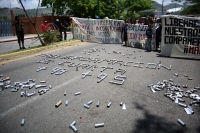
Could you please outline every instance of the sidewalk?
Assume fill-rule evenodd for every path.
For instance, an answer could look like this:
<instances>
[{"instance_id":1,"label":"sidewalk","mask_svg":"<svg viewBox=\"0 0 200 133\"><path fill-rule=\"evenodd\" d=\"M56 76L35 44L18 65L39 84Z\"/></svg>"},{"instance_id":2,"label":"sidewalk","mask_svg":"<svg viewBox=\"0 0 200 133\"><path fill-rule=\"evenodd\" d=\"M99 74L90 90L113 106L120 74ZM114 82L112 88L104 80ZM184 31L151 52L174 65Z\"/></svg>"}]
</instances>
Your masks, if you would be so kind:
<instances>
[{"instance_id":1,"label":"sidewalk","mask_svg":"<svg viewBox=\"0 0 200 133\"><path fill-rule=\"evenodd\" d=\"M0 43L10 42L15 41L17 41L17 36L3 36L5 37L0 37ZM37 38L37 34L25 34L24 36L24 40L30 39ZM71 34L71 32L67 32L67 34ZM64 35L64 34L63 33L63 35Z\"/></svg>"},{"instance_id":2,"label":"sidewalk","mask_svg":"<svg viewBox=\"0 0 200 133\"><path fill-rule=\"evenodd\" d=\"M0 37L0 43L8 42L17 41L17 36L3 36L5 37ZM24 40L30 39L37 38L37 34L25 34L24 36Z\"/></svg>"},{"instance_id":3,"label":"sidewalk","mask_svg":"<svg viewBox=\"0 0 200 133\"><path fill-rule=\"evenodd\" d=\"M19 50L19 46L17 40L17 36L6 36L4 37L0 37L0 56L7 52L15 50ZM33 39L36 38L37 38L37 34L27 34L26 36L25 34L24 40L25 38L24 45L27 48L41 45L41 42L37 39ZM69 33L68 31L67 39L66 43L70 42L68 41L70 40L74 37L73 36L70 31ZM26 51L22 50L22 51L21 50L18 52L16 53L21 53L21 51L23 53L28 50L24 50ZM64 35L63 36L64 38Z\"/></svg>"}]
</instances>

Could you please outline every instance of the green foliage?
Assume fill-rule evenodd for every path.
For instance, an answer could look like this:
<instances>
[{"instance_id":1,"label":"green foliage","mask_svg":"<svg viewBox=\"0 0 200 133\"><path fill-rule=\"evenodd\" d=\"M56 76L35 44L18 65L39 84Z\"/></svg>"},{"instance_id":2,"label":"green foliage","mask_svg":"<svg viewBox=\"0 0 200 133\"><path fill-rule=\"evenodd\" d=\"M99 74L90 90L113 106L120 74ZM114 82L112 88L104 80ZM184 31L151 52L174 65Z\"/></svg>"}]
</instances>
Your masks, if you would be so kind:
<instances>
[{"instance_id":1,"label":"green foliage","mask_svg":"<svg viewBox=\"0 0 200 133\"><path fill-rule=\"evenodd\" d=\"M200 7L199 9L200 5L200 1L199 3L192 5L184 9L181 13L183 15L191 15L200 14Z\"/></svg>"},{"instance_id":2,"label":"green foliage","mask_svg":"<svg viewBox=\"0 0 200 133\"><path fill-rule=\"evenodd\" d=\"M11 19L7 16L0 16L0 20L9 20Z\"/></svg>"},{"instance_id":3,"label":"green foliage","mask_svg":"<svg viewBox=\"0 0 200 133\"><path fill-rule=\"evenodd\" d=\"M98 16L98 9L97 5L98 1L99 1L99 8L100 18L103 18L108 17L114 19L119 19L121 15L123 18L128 17L138 16L135 14L139 14L137 12L148 9L152 9L153 8L152 3L153 5L153 0L67 0L42 0L42 4L41 5L45 7L52 7L52 12L60 15L67 14L70 16L83 17L88 18L86 17L90 16L94 19L97 14ZM71 9L69 11L68 9L65 13L65 9L67 9L67 7ZM126 11L127 13L129 15L126 15ZM134 15L134 11L136 12Z\"/></svg>"},{"instance_id":4,"label":"green foliage","mask_svg":"<svg viewBox=\"0 0 200 133\"><path fill-rule=\"evenodd\" d=\"M97 0L68 0L67 5L71 10L68 10L67 14L78 17L84 17L88 18L86 17L90 16L94 18L96 14L97 16Z\"/></svg>"},{"instance_id":5,"label":"green foliage","mask_svg":"<svg viewBox=\"0 0 200 133\"><path fill-rule=\"evenodd\" d=\"M179 3L183 1L184 0L171 0L171 2L175 2Z\"/></svg>"},{"instance_id":6,"label":"green foliage","mask_svg":"<svg viewBox=\"0 0 200 133\"><path fill-rule=\"evenodd\" d=\"M139 17L141 16L139 14L134 12L135 13L128 12L125 16L125 20L133 18L134 19L138 18Z\"/></svg>"},{"instance_id":7,"label":"green foliage","mask_svg":"<svg viewBox=\"0 0 200 133\"><path fill-rule=\"evenodd\" d=\"M138 12L140 11L154 8L152 4L153 4L153 1L151 0L126 0L126 3L125 4L127 8L127 10L133 12L133 11Z\"/></svg>"},{"instance_id":8,"label":"green foliage","mask_svg":"<svg viewBox=\"0 0 200 133\"><path fill-rule=\"evenodd\" d=\"M186 2L196 3L196 4L200 3L200 1L198 0L186 0Z\"/></svg>"},{"instance_id":9,"label":"green foliage","mask_svg":"<svg viewBox=\"0 0 200 133\"><path fill-rule=\"evenodd\" d=\"M139 17L145 17L149 16L154 17L154 12L150 11L149 12L147 11L143 12L139 12L137 13L141 16Z\"/></svg>"},{"instance_id":10,"label":"green foliage","mask_svg":"<svg viewBox=\"0 0 200 133\"><path fill-rule=\"evenodd\" d=\"M21 17L25 17L25 14L18 14L17 16Z\"/></svg>"},{"instance_id":11,"label":"green foliage","mask_svg":"<svg viewBox=\"0 0 200 133\"><path fill-rule=\"evenodd\" d=\"M183 4L186 5L189 3L192 3L192 5L187 7L183 9L184 10L180 12L180 14L185 15L191 15L200 14L200 9L199 8L200 4L200 0L185 0L187 1Z\"/></svg>"},{"instance_id":12,"label":"green foliage","mask_svg":"<svg viewBox=\"0 0 200 133\"><path fill-rule=\"evenodd\" d=\"M45 41L47 41L47 43L50 43L58 41L57 34L58 36L58 32L56 31L52 31L48 30L48 31L41 34L40 37Z\"/></svg>"},{"instance_id":13,"label":"green foliage","mask_svg":"<svg viewBox=\"0 0 200 133\"><path fill-rule=\"evenodd\" d=\"M72 31L73 27L72 26L68 26L67 29L68 31Z\"/></svg>"},{"instance_id":14,"label":"green foliage","mask_svg":"<svg viewBox=\"0 0 200 133\"><path fill-rule=\"evenodd\" d=\"M47 7L52 7L52 15L53 17L55 13L55 11L58 16L60 15L63 15L66 8L66 5L67 1L65 0L42 0L41 6L45 7L49 8Z\"/></svg>"},{"instance_id":15,"label":"green foliage","mask_svg":"<svg viewBox=\"0 0 200 133\"><path fill-rule=\"evenodd\" d=\"M101 8L100 14L101 18L108 17L114 19L120 19L120 15L122 18L124 15L124 13L126 9L125 4L125 0L102 0L100 6L100 10Z\"/></svg>"}]
</instances>

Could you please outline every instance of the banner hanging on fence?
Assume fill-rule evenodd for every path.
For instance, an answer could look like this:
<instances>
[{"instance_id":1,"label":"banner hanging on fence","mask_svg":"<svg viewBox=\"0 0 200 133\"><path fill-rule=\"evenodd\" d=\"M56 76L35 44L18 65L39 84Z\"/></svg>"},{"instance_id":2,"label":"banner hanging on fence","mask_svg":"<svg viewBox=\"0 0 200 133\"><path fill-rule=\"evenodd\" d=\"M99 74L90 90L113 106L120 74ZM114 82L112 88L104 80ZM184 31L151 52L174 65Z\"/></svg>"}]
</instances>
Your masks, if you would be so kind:
<instances>
[{"instance_id":1,"label":"banner hanging on fence","mask_svg":"<svg viewBox=\"0 0 200 133\"><path fill-rule=\"evenodd\" d=\"M162 44L161 55L166 56L176 57L187 58L200 59L200 19L194 17L172 16L170 16L166 15L162 17L162 28L163 26L162 33Z\"/></svg>"}]
</instances>

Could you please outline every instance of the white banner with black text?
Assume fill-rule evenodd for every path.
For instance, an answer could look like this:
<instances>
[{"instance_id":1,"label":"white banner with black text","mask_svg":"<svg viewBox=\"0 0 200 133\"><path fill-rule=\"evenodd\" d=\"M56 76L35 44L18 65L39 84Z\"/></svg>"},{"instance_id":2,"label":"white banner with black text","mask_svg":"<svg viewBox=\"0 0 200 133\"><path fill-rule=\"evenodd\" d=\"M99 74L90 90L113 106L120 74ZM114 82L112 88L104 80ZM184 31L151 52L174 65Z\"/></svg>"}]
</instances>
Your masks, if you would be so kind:
<instances>
[{"instance_id":1,"label":"white banner with black text","mask_svg":"<svg viewBox=\"0 0 200 133\"><path fill-rule=\"evenodd\" d=\"M146 35L146 31L148 27L148 25L133 24L129 24L128 27L128 46L139 48L141 48L145 49L146 47L146 39L147 39ZM158 24L156 23L152 25L152 32L153 30L151 45L152 50L155 50L156 48L156 29L158 26Z\"/></svg>"},{"instance_id":2,"label":"white banner with black text","mask_svg":"<svg viewBox=\"0 0 200 133\"><path fill-rule=\"evenodd\" d=\"M162 32L161 55L165 56L176 57L185 58L200 59L200 19L193 17L188 17L169 15L166 15L162 16Z\"/></svg>"},{"instance_id":3,"label":"white banner with black text","mask_svg":"<svg viewBox=\"0 0 200 133\"><path fill-rule=\"evenodd\" d=\"M74 17L72 18L73 22L73 34L75 39L79 39L85 41L103 43L122 43L121 36L122 27L124 23L124 21L123 20L105 19L97 19L79 18ZM147 25L133 24L128 24L128 28L127 32L128 34L128 38L127 45L133 47L142 48L146 48L146 30L148 26ZM154 24L152 27L153 32L152 45L152 50L154 50L156 45L155 44L155 36L157 25L158 24Z\"/></svg>"},{"instance_id":4,"label":"white banner with black text","mask_svg":"<svg viewBox=\"0 0 200 133\"><path fill-rule=\"evenodd\" d=\"M93 42L106 43L121 43L121 28L123 25L124 21L120 20L108 19L95 19L79 18L73 17L72 20L73 20L74 36L75 39L79 39L85 41Z\"/></svg>"}]
</instances>

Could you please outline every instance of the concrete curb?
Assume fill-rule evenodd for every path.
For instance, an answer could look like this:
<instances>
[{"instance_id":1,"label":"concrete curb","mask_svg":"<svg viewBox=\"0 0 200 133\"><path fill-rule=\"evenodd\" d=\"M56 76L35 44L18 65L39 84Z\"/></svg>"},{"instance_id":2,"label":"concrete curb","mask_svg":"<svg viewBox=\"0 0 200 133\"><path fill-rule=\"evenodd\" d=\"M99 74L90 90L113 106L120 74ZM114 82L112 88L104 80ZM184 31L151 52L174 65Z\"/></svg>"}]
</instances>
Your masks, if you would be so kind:
<instances>
[{"instance_id":1,"label":"concrete curb","mask_svg":"<svg viewBox=\"0 0 200 133\"><path fill-rule=\"evenodd\" d=\"M0 59L3 59L12 57L25 54L30 53L38 52L48 49L56 47L63 46L68 44L72 44L77 43L82 41L78 40L74 40L76 41L68 42L64 42L60 43L47 46L46 46L39 48L38 48L27 50L16 52L10 54L6 54L0 55Z\"/></svg>"}]
</instances>

